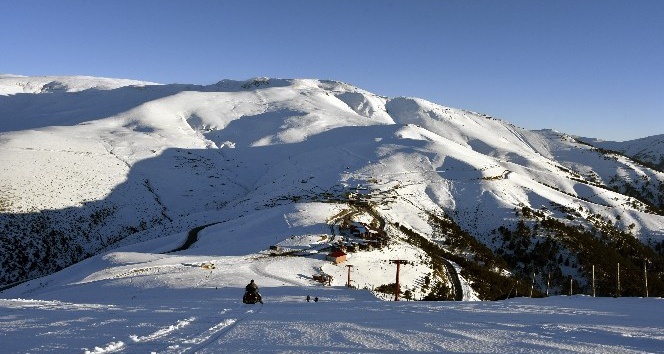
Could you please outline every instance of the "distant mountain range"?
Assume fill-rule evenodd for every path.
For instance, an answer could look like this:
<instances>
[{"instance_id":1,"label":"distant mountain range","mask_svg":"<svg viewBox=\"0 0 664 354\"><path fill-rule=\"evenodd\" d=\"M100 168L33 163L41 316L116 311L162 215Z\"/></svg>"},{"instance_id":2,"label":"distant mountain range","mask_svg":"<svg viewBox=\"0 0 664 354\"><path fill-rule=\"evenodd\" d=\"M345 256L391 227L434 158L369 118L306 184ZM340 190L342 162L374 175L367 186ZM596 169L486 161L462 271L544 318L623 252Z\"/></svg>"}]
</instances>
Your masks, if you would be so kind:
<instances>
[{"instance_id":1,"label":"distant mountain range","mask_svg":"<svg viewBox=\"0 0 664 354\"><path fill-rule=\"evenodd\" d=\"M551 130L529 131L488 115L444 106L417 98L380 96L337 81L259 78L243 81L224 80L212 85L161 85L139 81L86 77L32 77L0 75L0 255L0 287L57 271L93 255L126 246L187 232L202 225L217 224L206 236L210 252L223 252L224 241L212 242L216 238L246 244L247 253L258 252L287 239L312 234L338 234L346 224L356 222L382 229L393 244L414 247L424 253L422 278L409 286L431 300L460 299L459 286L467 286L480 299L499 299L521 292L591 292L594 265L595 289L599 294L641 296L646 273L651 295L664 296L664 134L622 143L573 136ZM308 216L326 220L329 227L315 230L299 226ZM616 288L616 264L621 263L621 289ZM296 219L285 217L284 207L298 215Z\"/></svg>"},{"instance_id":2,"label":"distant mountain range","mask_svg":"<svg viewBox=\"0 0 664 354\"><path fill-rule=\"evenodd\" d=\"M579 138L580 140L597 147L608 150L616 151L659 171L664 171L664 135L660 134L634 140L622 142L603 141L598 139L583 138Z\"/></svg>"}]
</instances>

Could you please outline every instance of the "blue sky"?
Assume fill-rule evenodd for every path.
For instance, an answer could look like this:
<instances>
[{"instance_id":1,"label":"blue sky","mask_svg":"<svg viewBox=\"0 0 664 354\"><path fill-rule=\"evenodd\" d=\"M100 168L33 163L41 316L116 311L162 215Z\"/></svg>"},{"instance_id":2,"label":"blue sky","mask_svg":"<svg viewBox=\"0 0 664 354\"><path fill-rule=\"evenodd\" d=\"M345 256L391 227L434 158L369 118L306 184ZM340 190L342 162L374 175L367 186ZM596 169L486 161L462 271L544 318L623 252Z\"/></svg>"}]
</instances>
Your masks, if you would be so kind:
<instances>
[{"instance_id":1,"label":"blue sky","mask_svg":"<svg viewBox=\"0 0 664 354\"><path fill-rule=\"evenodd\" d=\"M165 83L211 84L225 78L242 80L258 76L341 80L380 95L420 97L443 105L486 113L528 129L552 128L566 133L619 141L664 133L664 0L605 0L505 1L485 0L431 1L403 0L303 1L137 0L62 1L0 0L0 47L0 73L27 75L84 75L136 79Z\"/></svg>"}]
</instances>

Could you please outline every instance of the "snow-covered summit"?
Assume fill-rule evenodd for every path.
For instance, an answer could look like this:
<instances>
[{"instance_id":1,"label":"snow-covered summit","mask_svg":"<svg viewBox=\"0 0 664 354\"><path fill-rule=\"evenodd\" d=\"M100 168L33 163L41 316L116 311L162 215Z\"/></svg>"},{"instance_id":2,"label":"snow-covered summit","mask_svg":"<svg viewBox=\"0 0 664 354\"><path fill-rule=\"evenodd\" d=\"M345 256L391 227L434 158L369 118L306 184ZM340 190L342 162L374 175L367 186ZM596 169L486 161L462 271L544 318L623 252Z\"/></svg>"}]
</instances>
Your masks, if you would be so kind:
<instances>
[{"instance_id":1,"label":"snow-covered summit","mask_svg":"<svg viewBox=\"0 0 664 354\"><path fill-rule=\"evenodd\" d=\"M7 284L60 269L89 256L126 246L128 252L158 253L175 249L192 231L205 226L198 239L182 253L193 256L265 256L272 245L283 247L292 255L308 257L291 275L308 274L313 266L335 275L334 285L343 285L344 267L331 267L321 255L342 240L347 222L363 222L391 240L381 251L372 249L352 256L366 280L394 256L420 260L403 282L414 297L494 299L511 293L508 277L527 277L535 266L538 284L546 284L544 274L553 273L556 291L563 291L571 275L587 288L589 258L625 264L646 254L600 256L587 250L641 241L650 252L664 240L661 191L664 175L625 156L596 148L555 130L529 131L488 115L444 106L418 98L381 96L341 82L327 80L255 78L244 81L223 80L212 85L154 84L137 81L82 77L20 77L0 76L0 177L0 221L5 229L0 247L4 255L1 283ZM378 277L361 284L369 289L389 284L388 278ZM104 277L102 269L90 277Z\"/></svg>"},{"instance_id":2,"label":"snow-covered summit","mask_svg":"<svg viewBox=\"0 0 664 354\"><path fill-rule=\"evenodd\" d=\"M5 74L0 76L0 95L12 95L22 93L38 93L61 92L76 92L93 89L102 90L109 90L129 86L137 86L156 85L156 83L133 80L122 79L104 78L85 76L45 76L33 77L16 75Z\"/></svg>"}]
</instances>

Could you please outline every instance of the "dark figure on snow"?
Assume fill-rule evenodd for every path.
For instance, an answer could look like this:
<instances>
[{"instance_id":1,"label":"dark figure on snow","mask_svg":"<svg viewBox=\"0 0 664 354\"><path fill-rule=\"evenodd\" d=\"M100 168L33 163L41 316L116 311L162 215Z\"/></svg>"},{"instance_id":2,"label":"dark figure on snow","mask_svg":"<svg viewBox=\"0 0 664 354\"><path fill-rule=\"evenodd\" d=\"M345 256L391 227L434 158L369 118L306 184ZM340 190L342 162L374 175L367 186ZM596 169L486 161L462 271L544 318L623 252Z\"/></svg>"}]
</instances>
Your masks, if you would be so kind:
<instances>
[{"instance_id":1,"label":"dark figure on snow","mask_svg":"<svg viewBox=\"0 0 664 354\"><path fill-rule=\"evenodd\" d=\"M315 297L314 300L314 302L318 302L319 299L317 298L319 297Z\"/></svg>"},{"instance_id":2,"label":"dark figure on snow","mask_svg":"<svg viewBox=\"0 0 664 354\"><path fill-rule=\"evenodd\" d=\"M249 284L245 287L245 290L249 292L258 292L258 287L256 283L255 283L253 279L252 279Z\"/></svg>"},{"instance_id":3,"label":"dark figure on snow","mask_svg":"<svg viewBox=\"0 0 664 354\"><path fill-rule=\"evenodd\" d=\"M253 278L245 288L245 293L243 297L243 302L246 303L255 304L253 303L259 302L263 305L262 298L262 297L259 292L258 287L254 281Z\"/></svg>"},{"instance_id":4,"label":"dark figure on snow","mask_svg":"<svg viewBox=\"0 0 664 354\"><path fill-rule=\"evenodd\" d=\"M308 294L306 297L306 301L309 302L310 302L310 297Z\"/></svg>"}]
</instances>

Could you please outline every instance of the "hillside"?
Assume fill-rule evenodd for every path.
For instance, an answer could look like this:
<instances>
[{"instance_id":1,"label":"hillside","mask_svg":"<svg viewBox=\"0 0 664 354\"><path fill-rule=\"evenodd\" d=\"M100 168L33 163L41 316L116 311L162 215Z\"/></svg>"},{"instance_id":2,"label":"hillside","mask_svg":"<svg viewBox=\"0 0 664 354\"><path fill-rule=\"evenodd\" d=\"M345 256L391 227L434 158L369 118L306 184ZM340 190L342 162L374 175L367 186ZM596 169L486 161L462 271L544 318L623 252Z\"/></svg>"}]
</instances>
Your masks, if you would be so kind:
<instances>
[{"instance_id":1,"label":"hillside","mask_svg":"<svg viewBox=\"0 0 664 354\"><path fill-rule=\"evenodd\" d=\"M97 254L114 257L122 247L154 256L177 249L193 229L199 228L196 241L176 254L211 257L243 257L242 262L253 262L254 257L271 257L277 266L296 257L293 273L308 277L315 273L334 276L331 285L345 285L347 267L325 261L324 254L344 241L367 245L368 240L351 235L351 225L361 225L384 236L385 245L349 254L355 276L354 286L373 290L377 296L388 298L394 273L390 260L404 258L410 262L400 284L412 299L499 299L532 290L537 294L570 292L590 294L591 265L596 267L598 294L616 295L614 267L621 263L621 295L643 295L643 261L648 260L650 295L664 295L662 246L664 239L664 173L623 155L595 147L556 131L528 131L488 115L447 107L413 97L386 98L337 81L254 78L245 82L225 80L213 85L160 85L135 81L81 77L27 77L0 75L0 161L5 168L0 173L0 251L3 255L0 284L5 285L48 274ZM250 272L270 278L270 270Z\"/></svg>"},{"instance_id":2,"label":"hillside","mask_svg":"<svg viewBox=\"0 0 664 354\"><path fill-rule=\"evenodd\" d=\"M380 301L368 291L347 289L341 286L318 286L294 273L292 269L302 269L306 259L291 257L285 262L274 257L166 255L151 255L134 248L132 253L128 250L90 259L39 281L28 282L0 293L0 330L4 353L309 353L502 353L652 353L661 352L664 309L661 298L593 298L586 296L553 296L545 299L515 298L504 301L461 301L431 302L409 301ZM260 286L266 304L246 305L239 302L248 277L254 277ZM201 262L213 262L216 266L213 270L200 267ZM306 303L306 295L320 300ZM410 271L407 266L402 269L404 275Z\"/></svg>"},{"instance_id":3,"label":"hillside","mask_svg":"<svg viewBox=\"0 0 664 354\"><path fill-rule=\"evenodd\" d=\"M583 141L602 149L614 151L630 157L650 167L660 171L664 171L664 135L656 135L630 141L621 142L605 141L597 139L583 138L579 139Z\"/></svg>"}]
</instances>

